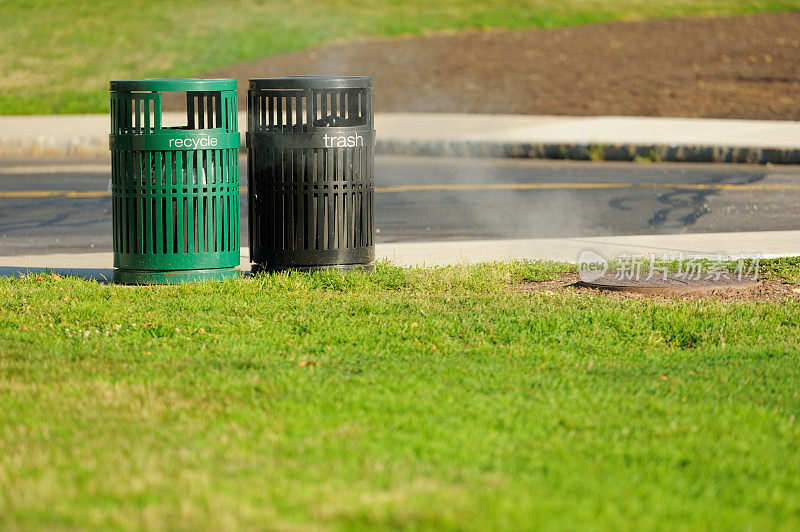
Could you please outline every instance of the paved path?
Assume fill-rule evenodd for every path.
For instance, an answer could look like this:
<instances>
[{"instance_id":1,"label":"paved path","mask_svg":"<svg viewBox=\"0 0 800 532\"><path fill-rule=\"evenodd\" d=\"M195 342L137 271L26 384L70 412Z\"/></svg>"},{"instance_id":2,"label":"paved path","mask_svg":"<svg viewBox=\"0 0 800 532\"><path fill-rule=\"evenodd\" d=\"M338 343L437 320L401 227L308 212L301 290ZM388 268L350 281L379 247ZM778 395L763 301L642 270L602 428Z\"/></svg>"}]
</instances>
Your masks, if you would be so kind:
<instances>
[{"instance_id":1,"label":"paved path","mask_svg":"<svg viewBox=\"0 0 800 532\"><path fill-rule=\"evenodd\" d=\"M376 227L381 231L375 236L379 243L461 240L492 240L594 237L598 236L800 230L800 167L770 167L758 166L554 162L519 160L434 158L381 156L376 158ZM23 159L0 161L0 255L111 251L111 220L109 195L106 189L110 174L107 160L82 160ZM247 247L246 198L243 193L241 210L242 244Z\"/></svg>"},{"instance_id":2,"label":"paved path","mask_svg":"<svg viewBox=\"0 0 800 532\"><path fill-rule=\"evenodd\" d=\"M671 118L617 117L564 117L548 116L399 113L376 115L379 153L418 155L587 159L591 157L612 160L632 160L637 157L653 157L671 161L705 162L800 163L800 122ZM0 157L43 155L52 156L103 156L107 154L109 119L106 115L59 115L55 116L0 116ZM165 112L165 121L179 125L182 115ZM243 112L240 117L240 129L246 129L246 118Z\"/></svg>"},{"instance_id":3,"label":"paved path","mask_svg":"<svg viewBox=\"0 0 800 532\"><path fill-rule=\"evenodd\" d=\"M605 116L589 117L501 115L396 113L376 117L379 130L385 138L412 140L454 140L516 142L538 142L560 144L650 144L724 146L730 147L745 146L783 148L800 148L800 122L717 119Z\"/></svg>"}]
</instances>

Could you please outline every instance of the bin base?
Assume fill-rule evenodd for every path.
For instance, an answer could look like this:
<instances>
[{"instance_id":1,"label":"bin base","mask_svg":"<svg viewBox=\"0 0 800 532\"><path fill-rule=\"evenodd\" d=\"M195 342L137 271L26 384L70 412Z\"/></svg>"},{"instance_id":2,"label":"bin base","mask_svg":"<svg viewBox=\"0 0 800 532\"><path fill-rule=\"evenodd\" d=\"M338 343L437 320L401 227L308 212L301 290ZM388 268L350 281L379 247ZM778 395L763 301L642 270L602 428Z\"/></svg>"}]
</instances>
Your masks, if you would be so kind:
<instances>
[{"instance_id":1,"label":"bin base","mask_svg":"<svg viewBox=\"0 0 800 532\"><path fill-rule=\"evenodd\" d=\"M114 269L114 283L135 285L148 284L177 284L213 280L220 280L237 277L241 276L241 272L232 267L227 268L194 270L148 270Z\"/></svg>"},{"instance_id":2,"label":"bin base","mask_svg":"<svg viewBox=\"0 0 800 532\"><path fill-rule=\"evenodd\" d=\"M252 263L251 274L255 275L262 273L275 273L285 271L310 272L324 270L334 270L342 272L355 271L375 272L375 263L359 264L344 264L326 265L304 266L273 265L271 266Z\"/></svg>"}]
</instances>

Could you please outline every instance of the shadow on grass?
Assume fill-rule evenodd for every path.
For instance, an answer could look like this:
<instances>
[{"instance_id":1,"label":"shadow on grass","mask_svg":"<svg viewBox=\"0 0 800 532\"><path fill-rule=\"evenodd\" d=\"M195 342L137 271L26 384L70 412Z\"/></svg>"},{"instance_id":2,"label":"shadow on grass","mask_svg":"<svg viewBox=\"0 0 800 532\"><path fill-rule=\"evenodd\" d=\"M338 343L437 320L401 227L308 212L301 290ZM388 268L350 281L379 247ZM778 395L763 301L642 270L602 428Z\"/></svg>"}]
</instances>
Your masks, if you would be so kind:
<instances>
[{"instance_id":1,"label":"shadow on grass","mask_svg":"<svg viewBox=\"0 0 800 532\"><path fill-rule=\"evenodd\" d=\"M15 267L0 266L0 276L5 277L19 277L27 275L44 275L57 274L63 276L68 276L81 278L85 280L93 280L103 284L110 284L113 278L113 269L109 268L62 268Z\"/></svg>"}]
</instances>

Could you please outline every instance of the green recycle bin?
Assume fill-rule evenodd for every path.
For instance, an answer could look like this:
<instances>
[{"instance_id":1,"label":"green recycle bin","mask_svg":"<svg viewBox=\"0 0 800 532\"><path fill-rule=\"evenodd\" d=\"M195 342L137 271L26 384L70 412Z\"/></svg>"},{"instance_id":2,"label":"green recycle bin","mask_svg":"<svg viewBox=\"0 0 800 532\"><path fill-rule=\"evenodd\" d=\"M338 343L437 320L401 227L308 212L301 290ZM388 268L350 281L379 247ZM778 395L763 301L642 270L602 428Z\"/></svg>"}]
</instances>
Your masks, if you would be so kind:
<instances>
[{"instance_id":1,"label":"green recycle bin","mask_svg":"<svg viewBox=\"0 0 800 532\"><path fill-rule=\"evenodd\" d=\"M240 257L238 150L240 145L237 121L236 79L148 79L141 81L110 81L111 108L112 212L113 218L114 281L127 284L153 284L176 283L236 276ZM162 98L166 92L186 92L185 124L165 125L165 119L175 120L173 115L162 115Z\"/></svg>"}]
</instances>

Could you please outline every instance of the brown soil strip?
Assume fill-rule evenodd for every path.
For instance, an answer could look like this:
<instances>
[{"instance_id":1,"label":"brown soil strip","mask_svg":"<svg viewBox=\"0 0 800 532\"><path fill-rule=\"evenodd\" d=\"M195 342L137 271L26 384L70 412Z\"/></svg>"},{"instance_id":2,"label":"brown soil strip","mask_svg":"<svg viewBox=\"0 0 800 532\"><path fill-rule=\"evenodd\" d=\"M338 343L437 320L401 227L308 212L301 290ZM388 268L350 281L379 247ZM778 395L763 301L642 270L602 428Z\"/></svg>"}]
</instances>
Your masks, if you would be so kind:
<instances>
[{"instance_id":1,"label":"brown soil strip","mask_svg":"<svg viewBox=\"0 0 800 532\"><path fill-rule=\"evenodd\" d=\"M594 279L584 279L578 284L584 287L608 291L634 292L653 295L673 295L697 292L745 291L757 287L759 282L750 278L742 278L720 273L718 280L713 276L701 275L697 276L691 275L665 274L652 275L648 280L647 275L642 275L637 278L632 276L605 275Z\"/></svg>"},{"instance_id":2,"label":"brown soil strip","mask_svg":"<svg viewBox=\"0 0 800 532\"><path fill-rule=\"evenodd\" d=\"M800 120L800 13L719 18L683 18L625 22L569 28L479 32L344 43L326 46L315 50L280 54L204 74L215 77L237 77L240 89L240 107L244 107L248 78L301 74L373 75L377 112L447 112L582 115L628 115Z\"/></svg>"},{"instance_id":3,"label":"brown soil strip","mask_svg":"<svg viewBox=\"0 0 800 532\"><path fill-rule=\"evenodd\" d=\"M689 301L701 299L706 300L715 300L727 303L755 301L781 302L787 300L800 300L800 284L791 284L775 278L761 279L753 288L713 290L697 292L661 294L602 290L587 287L577 284L580 280L577 273L560 274L557 280L538 282L524 282L510 286L513 290L525 293L559 293L563 292L598 297L604 297L615 300L651 300L659 302Z\"/></svg>"}]
</instances>

